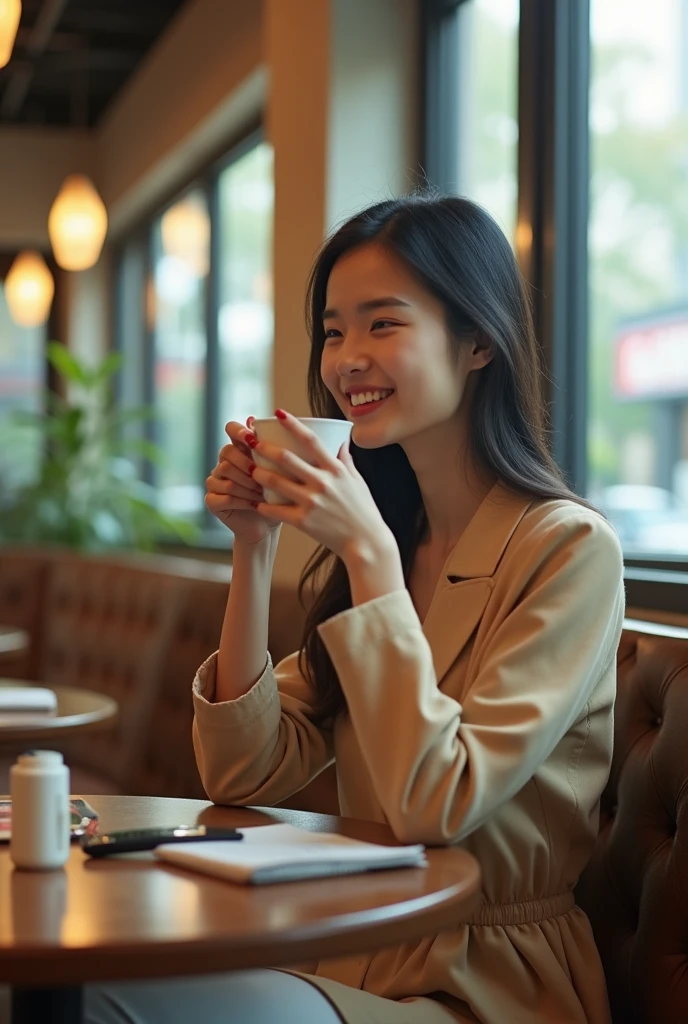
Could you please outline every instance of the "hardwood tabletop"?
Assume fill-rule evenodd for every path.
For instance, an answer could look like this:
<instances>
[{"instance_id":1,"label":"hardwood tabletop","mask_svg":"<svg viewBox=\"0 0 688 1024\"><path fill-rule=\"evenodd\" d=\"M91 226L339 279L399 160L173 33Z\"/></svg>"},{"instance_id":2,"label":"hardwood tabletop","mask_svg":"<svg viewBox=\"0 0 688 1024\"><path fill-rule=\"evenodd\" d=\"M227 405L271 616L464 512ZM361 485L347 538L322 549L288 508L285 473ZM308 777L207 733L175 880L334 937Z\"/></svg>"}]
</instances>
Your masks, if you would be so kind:
<instances>
[{"instance_id":1,"label":"hardwood tabletop","mask_svg":"<svg viewBox=\"0 0 688 1024\"><path fill-rule=\"evenodd\" d=\"M0 625L0 660L5 656L13 656L26 650L29 645L29 636L28 632L17 627Z\"/></svg>"},{"instance_id":2,"label":"hardwood tabletop","mask_svg":"<svg viewBox=\"0 0 688 1024\"><path fill-rule=\"evenodd\" d=\"M0 745L14 745L18 742L31 742L42 741L92 729L111 723L119 713L117 703L106 695L80 688L62 685L49 687L55 692L57 699L57 714L41 716L32 714L25 717L20 712L0 716ZM29 683L25 681L0 678L0 687L40 686L40 683Z\"/></svg>"},{"instance_id":3,"label":"hardwood tabletop","mask_svg":"<svg viewBox=\"0 0 688 1024\"><path fill-rule=\"evenodd\" d=\"M87 858L76 844L64 871L32 872L13 870L7 846L0 846L0 982L16 985L73 985L95 980L158 977L265 966L286 966L327 957L359 953L416 940L456 926L477 902L481 870L473 856L458 848L429 850L427 868L408 868L327 879L258 886L239 885L161 864L149 853L99 860ZM100 831L137 827L194 824L244 826L285 822L312 830L336 833L395 846L390 829L380 824L282 809L221 808L201 801L142 797L86 796L100 815Z\"/></svg>"}]
</instances>

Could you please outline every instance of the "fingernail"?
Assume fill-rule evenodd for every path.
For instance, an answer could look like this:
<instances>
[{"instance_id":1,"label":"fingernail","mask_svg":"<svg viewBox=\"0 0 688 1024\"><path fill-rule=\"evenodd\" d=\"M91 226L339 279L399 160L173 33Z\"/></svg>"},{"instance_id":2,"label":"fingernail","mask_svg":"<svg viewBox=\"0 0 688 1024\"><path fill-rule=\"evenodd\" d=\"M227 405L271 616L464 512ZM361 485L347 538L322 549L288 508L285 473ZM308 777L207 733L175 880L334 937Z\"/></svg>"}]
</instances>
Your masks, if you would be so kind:
<instances>
[{"instance_id":1,"label":"fingernail","mask_svg":"<svg viewBox=\"0 0 688 1024\"><path fill-rule=\"evenodd\" d=\"M257 467L255 463L251 463L249 466L248 473L252 476L255 471Z\"/></svg>"},{"instance_id":2,"label":"fingernail","mask_svg":"<svg viewBox=\"0 0 688 1024\"><path fill-rule=\"evenodd\" d=\"M250 415L247 419L247 426L250 427L252 426L253 422L255 422L255 417Z\"/></svg>"},{"instance_id":3,"label":"fingernail","mask_svg":"<svg viewBox=\"0 0 688 1024\"><path fill-rule=\"evenodd\" d=\"M275 416L279 419L284 421L287 417L287 413L283 410L279 408L275 410Z\"/></svg>"},{"instance_id":4,"label":"fingernail","mask_svg":"<svg viewBox=\"0 0 688 1024\"><path fill-rule=\"evenodd\" d=\"M255 434L251 433L247 433L245 440L248 445L252 448L256 447L258 443L258 440Z\"/></svg>"},{"instance_id":5,"label":"fingernail","mask_svg":"<svg viewBox=\"0 0 688 1024\"><path fill-rule=\"evenodd\" d=\"M255 501L253 501L250 503L253 508L257 508L260 503L261 502Z\"/></svg>"}]
</instances>

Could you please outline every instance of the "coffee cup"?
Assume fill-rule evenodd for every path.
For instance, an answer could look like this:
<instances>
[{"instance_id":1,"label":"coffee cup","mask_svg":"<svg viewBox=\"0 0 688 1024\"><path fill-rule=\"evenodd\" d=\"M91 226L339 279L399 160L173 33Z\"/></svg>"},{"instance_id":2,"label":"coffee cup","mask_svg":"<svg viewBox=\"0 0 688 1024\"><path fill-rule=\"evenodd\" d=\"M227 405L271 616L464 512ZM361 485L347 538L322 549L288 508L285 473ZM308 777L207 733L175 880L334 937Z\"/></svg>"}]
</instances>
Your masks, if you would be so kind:
<instances>
[{"instance_id":1,"label":"coffee cup","mask_svg":"<svg viewBox=\"0 0 688 1024\"><path fill-rule=\"evenodd\" d=\"M265 441L293 452L305 461L313 464L309 448L290 432L276 416L253 420L251 428L260 442ZM350 438L352 424L346 420L308 417L302 418L298 420L314 433L331 456L336 457L341 446ZM292 504L284 496L275 491L265 488L265 502L272 504ZM275 469L274 463L254 451L253 456L256 465L264 468ZM285 476L291 476L280 467L278 472Z\"/></svg>"}]
</instances>

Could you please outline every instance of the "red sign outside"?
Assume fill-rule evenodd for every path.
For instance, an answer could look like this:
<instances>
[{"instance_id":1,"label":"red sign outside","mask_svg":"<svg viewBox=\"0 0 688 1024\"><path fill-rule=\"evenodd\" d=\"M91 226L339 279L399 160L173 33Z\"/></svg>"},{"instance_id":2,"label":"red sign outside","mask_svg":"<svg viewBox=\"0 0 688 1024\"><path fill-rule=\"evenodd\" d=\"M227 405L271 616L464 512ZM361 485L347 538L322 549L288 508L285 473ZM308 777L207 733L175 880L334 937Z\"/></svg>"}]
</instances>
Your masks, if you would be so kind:
<instances>
[{"instance_id":1,"label":"red sign outside","mask_svg":"<svg viewBox=\"0 0 688 1024\"><path fill-rule=\"evenodd\" d=\"M627 328L617 336L615 350L615 387L619 398L642 399L660 396L673 397L688 396L688 314L683 314L681 319Z\"/></svg>"}]
</instances>

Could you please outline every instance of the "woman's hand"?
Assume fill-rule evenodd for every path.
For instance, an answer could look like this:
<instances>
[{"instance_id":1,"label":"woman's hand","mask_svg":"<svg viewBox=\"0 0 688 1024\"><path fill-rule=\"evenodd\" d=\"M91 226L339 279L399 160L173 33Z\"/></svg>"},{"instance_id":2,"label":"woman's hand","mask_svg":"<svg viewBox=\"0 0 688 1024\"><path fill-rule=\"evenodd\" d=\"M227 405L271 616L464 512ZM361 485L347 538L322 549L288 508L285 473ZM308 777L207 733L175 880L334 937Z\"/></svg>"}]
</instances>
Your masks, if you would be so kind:
<instances>
[{"instance_id":1,"label":"woman's hand","mask_svg":"<svg viewBox=\"0 0 688 1024\"><path fill-rule=\"evenodd\" d=\"M251 545L258 543L279 529L281 521L257 513L256 507L263 497L262 489L250 476L255 468L246 437L254 438L253 434L239 423L233 421L226 425L225 430L231 442L220 450L217 464L207 479L205 505L210 512L232 531L237 539ZM249 417L246 427L250 428L253 417Z\"/></svg>"},{"instance_id":2,"label":"woman's hand","mask_svg":"<svg viewBox=\"0 0 688 1024\"><path fill-rule=\"evenodd\" d=\"M288 450L268 442L250 442L255 451L275 465L274 470L257 466L252 474L254 482L265 488L277 491L294 504L276 505L260 502L256 510L264 518L290 524L305 533L337 555L346 563L349 558L355 559L362 550L368 554L398 552L395 539L382 517L367 485L353 463L347 444L343 444L336 459L328 453L315 434L294 416L284 413L283 425L309 452L309 463Z\"/></svg>"}]
</instances>

